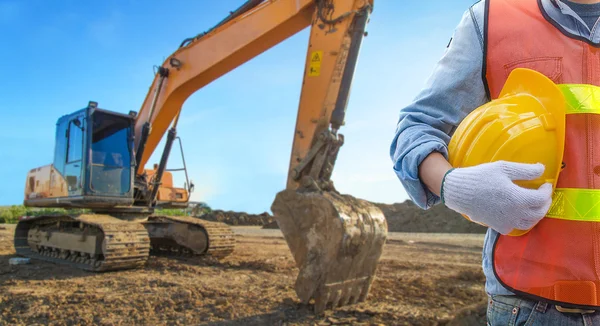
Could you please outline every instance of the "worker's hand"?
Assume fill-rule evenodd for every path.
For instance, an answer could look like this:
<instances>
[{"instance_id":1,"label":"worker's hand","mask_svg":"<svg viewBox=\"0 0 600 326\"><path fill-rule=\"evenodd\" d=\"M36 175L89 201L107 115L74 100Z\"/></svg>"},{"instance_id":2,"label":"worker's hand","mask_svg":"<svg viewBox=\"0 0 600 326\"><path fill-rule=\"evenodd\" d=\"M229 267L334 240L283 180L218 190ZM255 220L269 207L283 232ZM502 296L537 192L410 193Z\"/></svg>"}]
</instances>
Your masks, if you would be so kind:
<instances>
[{"instance_id":1,"label":"worker's hand","mask_svg":"<svg viewBox=\"0 0 600 326\"><path fill-rule=\"evenodd\" d=\"M548 211L552 201L552 184L548 183L544 184L537 189L529 189L518 186L512 181L517 180L534 180L542 175L545 168L543 164L527 164L502 161L497 161L471 167L454 169L445 175L442 185L442 197L446 206L460 213L468 216L471 220L482 223L503 234L509 234L513 229L528 230L538 223Z\"/></svg>"}]
</instances>

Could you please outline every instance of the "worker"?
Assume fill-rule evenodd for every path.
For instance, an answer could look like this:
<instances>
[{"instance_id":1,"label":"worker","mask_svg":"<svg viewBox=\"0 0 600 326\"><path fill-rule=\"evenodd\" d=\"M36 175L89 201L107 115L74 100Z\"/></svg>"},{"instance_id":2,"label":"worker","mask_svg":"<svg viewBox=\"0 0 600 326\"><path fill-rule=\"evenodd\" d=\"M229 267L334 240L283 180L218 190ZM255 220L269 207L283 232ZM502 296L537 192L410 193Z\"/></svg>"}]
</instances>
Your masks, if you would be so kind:
<instances>
[{"instance_id":1,"label":"worker","mask_svg":"<svg viewBox=\"0 0 600 326\"><path fill-rule=\"evenodd\" d=\"M511 71L516 68L528 68L543 74L557 84L584 84L600 86L600 31L598 20L600 13L600 0L482 0L465 11L442 56L435 66L424 87L408 105L401 110L390 150L394 170L413 202L424 210L441 203L455 211L468 216L474 221L489 226L484 241L482 268L486 278L485 289L488 295L487 319L490 325L536 325L600 325L600 288L596 289L600 264L600 246L594 248L600 241L600 233L593 224L587 231L590 241L580 250L591 253L588 259L577 260L578 266L568 257L578 255L578 250L566 251L560 243L580 241L584 234L574 234L569 228L548 231L540 235L535 228L542 225L553 199L553 188L549 182L532 189L518 186L513 180L533 180L545 172L545 164L499 161L455 169L448 163L448 144L458 125L472 111L496 98ZM540 275L549 269L554 272L565 271L564 275L576 275L580 269L590 270L590 280L550 280L555 286L544 293L532 283L548 281ZM595 179L600 161L590 161L590 170L576 171L563 179L568 183L577 172L584 183ZM501 261L492 254L512 246L522 246L514 255ZM578 132L593 137L592 130L600 125L590 121L579 126ZM588 150L586 137L573 155L584 155L591 160L596 159ZM507 235L513 229L532 230L521 237ZM523 279L532 280L530 286L516 284ZM562 225L578 227L578 221L568 221ZM524 255L537 258L525 261ZM507 274L498 274L499 269L505 270Z\"/></svg>"}]
</instances>

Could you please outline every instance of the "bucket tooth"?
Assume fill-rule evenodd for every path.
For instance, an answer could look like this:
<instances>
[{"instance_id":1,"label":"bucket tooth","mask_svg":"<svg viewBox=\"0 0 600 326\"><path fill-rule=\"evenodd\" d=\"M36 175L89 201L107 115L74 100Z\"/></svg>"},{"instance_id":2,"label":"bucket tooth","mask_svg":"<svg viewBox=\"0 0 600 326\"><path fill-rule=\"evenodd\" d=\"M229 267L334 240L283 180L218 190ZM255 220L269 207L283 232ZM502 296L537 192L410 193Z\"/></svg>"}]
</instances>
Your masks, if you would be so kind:
<instances>
[{"instance_id":1,"label":"bucket tooth","mask_svg":"<svg viewBox=\"0 0 600 326\"><path fill-rule=\"evenodd\" d=\"M387 236L387 223L381 210L369 202L335 192L305 192L293 190L285 190L277 194L271 209L293 255L299 272L295 285L295 290L300 300L307 303L314 298L316 312L322 312L329 304L333 308L366 300Z\"/></svg>"},{"instance_id":2,"label":"bucket tooth","mask_svg":"<svg viewBox=\"0 0 600 326\"><path fill-rule=\"evenodd\" d=\"M350 298L349 304L353 304L357 303L360 297L361 289L361 288L357 286L358 287L354 287L351 295Z\"/></svg>"},{"instance_id":3,"label":"bucket tooth","mask_svg":"<svg viewBox=\"0 0 600 326\"><path fill-rule=\"evenodd\" d=\"M327 296L320 296L315 298L314 310L319 312L325 310L327 306L327 303L329 299Z\"/></svg>"},{"instance_id":4,"label":"bucket tooth","mask_svg":"<svg viewBox=\"0 0 600 326\"><path fill-rule=\"evenodd\" d=\"M341 298L339 303L339 307L340 306L348 305L350 300L350 294L352 290L353 287L351 286L347 286L349 287L344 287L342 290Z\"/></svg>"}]
</instances>

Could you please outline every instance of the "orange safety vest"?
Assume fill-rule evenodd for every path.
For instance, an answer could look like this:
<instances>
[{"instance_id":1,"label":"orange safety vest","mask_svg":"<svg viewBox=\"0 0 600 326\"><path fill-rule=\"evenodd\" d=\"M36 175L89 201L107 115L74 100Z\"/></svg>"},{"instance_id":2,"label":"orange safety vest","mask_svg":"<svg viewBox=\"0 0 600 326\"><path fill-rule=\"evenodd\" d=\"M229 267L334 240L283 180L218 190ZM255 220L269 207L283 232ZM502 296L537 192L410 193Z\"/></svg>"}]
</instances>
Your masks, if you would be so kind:
<instances>
[{"instance_id":1,"label":"orange safety vest","mask_svg":"<svg viewBox=\"0 0 600 326\"><path fill-rule=\"evenodd\" d=\"M600 309L600 107L589 107L567 108L564 167L560 174L550 211L531 231L521 236L499 236L494 244L492 257L494 272L501 284L515 293L531 299L545 301L568 308ZM585 84L600 86L600 45L570 34L550 19L544 11L540 0L486 0L485 37L483 76L490 98L496 99L510 72L517 67L529 68L544 74L558 84Z\"/></svg>"}]
</instances>

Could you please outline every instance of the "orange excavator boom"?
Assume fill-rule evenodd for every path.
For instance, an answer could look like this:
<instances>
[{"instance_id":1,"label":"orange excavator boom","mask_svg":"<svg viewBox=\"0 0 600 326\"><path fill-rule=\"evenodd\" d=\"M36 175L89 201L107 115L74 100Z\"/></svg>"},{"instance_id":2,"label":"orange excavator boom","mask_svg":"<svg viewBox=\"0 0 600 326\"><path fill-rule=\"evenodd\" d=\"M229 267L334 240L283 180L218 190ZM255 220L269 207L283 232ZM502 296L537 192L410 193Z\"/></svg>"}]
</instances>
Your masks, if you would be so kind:
<instances>
[{"instance_id":1,"label":"orange excavator boom","mask_svg":"<svg viewBox=\"0 0 600 326\"><path fill-rule=\"evenodd\" d=\"M137 153L137 173L141 175L148 160L169 128L176 126L184 102L194 92L307 27L312 26L306 57L306 63L290 165L290 174L288 178L288 187L296 188L299 184L299 178L294 170L309 153L313 144L322 131L329 127L334 109L339 106L339 114L333 116L336 131L342 123L353 73L366 24L373 6L373 0L269 0L263 1L251 0L235 11L229 17L207 32L185 40L177 50L169 56L158 70L136 119L135 130L135 146ZM340 88L345 73L347 86Z\"/></svg>"}]
</instances>

